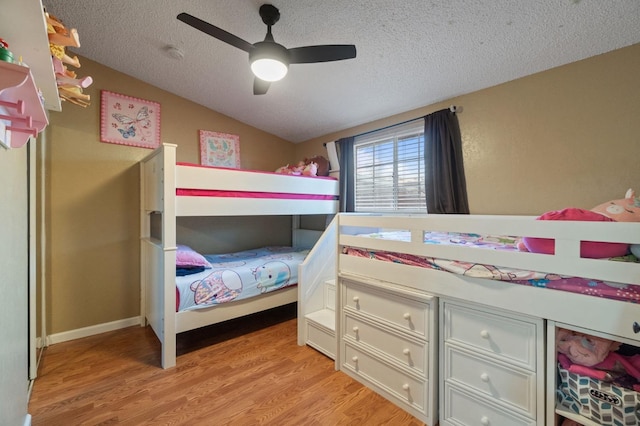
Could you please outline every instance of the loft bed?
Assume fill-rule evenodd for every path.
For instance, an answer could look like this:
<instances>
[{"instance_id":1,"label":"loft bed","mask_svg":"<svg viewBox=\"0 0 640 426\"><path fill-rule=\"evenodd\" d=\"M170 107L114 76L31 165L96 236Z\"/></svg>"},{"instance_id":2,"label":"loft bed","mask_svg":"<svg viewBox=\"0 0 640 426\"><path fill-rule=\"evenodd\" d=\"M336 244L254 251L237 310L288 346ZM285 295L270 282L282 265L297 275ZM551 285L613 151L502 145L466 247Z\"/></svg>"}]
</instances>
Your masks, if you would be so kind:
<instances>
[{"instance_id":1,"label":"loft bed","mask_svg":"<svg viewBox=\"0 0 640 426\"><path fill-rule=\"evenodd\" d=\"M297 286L289 285L275 291L258 291L258 295L248 299L234 300L198 309L179 310L180 302L176 285L181 277L176 276L176 259L179 245L176 239L177 220L182 217L283 215L292 216L292 247L312 247L322 231L300 229L298 215L334 214L337 210L338 183L332 178L298 176L235 169L207 167L176 162L176 145L164 144L141 161L141 323L150 325L161 342L162 350L161 362L163 369L176 365L176 334L298 301ZM220 259L216 260L207 255L207 259L216 262ZM288 266L293 271L296 266Z\"/></svg>"},{"instance_id":2,"label":"loft bed","mask_svg":"<svg viewBox=\"0 0 640 426\"><path fill-rule=\"evenodd\" d=\"M640 262L632 255L612 259L588 258L580 256L582 242L640 244L640 222L594 222L538 220L534 217L467 215L419 215L411 216L340 213L338 217L338 276L340 280L356 281L413 292L422 292L441 299L483 305L490 312L500 310L542 319L548 324L546 350L547 359L545 404L538 404L540 418L546 417L546 424L554 424L557 414L577 420L584 420L555 407L555 349L553 345L554 325L563 325L640 347ZM523 251L513 244L525 237L532 237L555 240L555 254L545 254ZM471 240L483 238L496 244L481 248ZM511 241L511 248L497 247L506 241ZM337 365L348 360L337 360ZM441 340L437 345L445 347Z\"/></svg>"},{"instance_id":3,"label":"loft bed","mask_svg":"<svg viewBox=\"0 0 640 426\"><path fill-rule=\"evenodd\" d=\"M438 295L468 299L542 318L568 323L631 339L640 339L633 327L634 322L640 322L640 280L640 263L625 261L580 257L580 241L640 244L640 223L615 222L541 221L534 217L520 216L453 215L397 216L345 214L339 214L339 275L365 276L425 290ZM533 237L557 240L555 254L543 254L517 250L479 249L466 242L454 244L433 243L433 233L454 235L465 234L484 236L507 236L511 239ZM545 275L577 277L592 282L611 283L620 283L629 287L627 292L606 292L599 297L588 296L596 291L570 292L571 286L566 286L566 291L550 291L554 281L543 282ZM446 273L442 263L435 267L426 267L410 260L412 256L426 258L451 260L453 264L464 262L469 264L459 268L464 274ZM405 254L405 261L397 256L384 260L385 254ZM347 254L350 250L367 252L365 256ZM523 272L519 278L516 271L541 271L537 276L532 273ZM499 275L509 275L508 281L501 280ZM627 300L611 300L616 295ZM480 265L499 265L495 268ZM572 310L567 306L580 306Z\"/></svg>"}]
</instances>

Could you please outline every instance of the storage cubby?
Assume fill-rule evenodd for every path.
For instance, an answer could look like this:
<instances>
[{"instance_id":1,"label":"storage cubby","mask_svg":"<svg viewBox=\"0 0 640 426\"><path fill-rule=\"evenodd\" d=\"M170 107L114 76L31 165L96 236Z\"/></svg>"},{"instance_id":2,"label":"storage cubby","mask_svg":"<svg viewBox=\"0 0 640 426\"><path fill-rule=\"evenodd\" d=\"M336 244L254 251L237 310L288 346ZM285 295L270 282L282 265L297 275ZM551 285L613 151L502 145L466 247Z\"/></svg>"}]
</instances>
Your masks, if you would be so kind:
<instances>
[{"instance_id":1,"label":"storage cubby","mask_svg":"<svg viewBox=\"0 0 640 426\"><path fill-rule=\"evenodd\" d=\"M566 418L584 426L609 425L640 425L640 375L634 366L640 363L640 349L636 342L571 325L548 321L547 326L547 372L548 388L556 391L547 393L547 405L554 408L548 411L547 424L562 426ZM567 351L574 346L576 350Z\"/></svg>"}]
</instances>

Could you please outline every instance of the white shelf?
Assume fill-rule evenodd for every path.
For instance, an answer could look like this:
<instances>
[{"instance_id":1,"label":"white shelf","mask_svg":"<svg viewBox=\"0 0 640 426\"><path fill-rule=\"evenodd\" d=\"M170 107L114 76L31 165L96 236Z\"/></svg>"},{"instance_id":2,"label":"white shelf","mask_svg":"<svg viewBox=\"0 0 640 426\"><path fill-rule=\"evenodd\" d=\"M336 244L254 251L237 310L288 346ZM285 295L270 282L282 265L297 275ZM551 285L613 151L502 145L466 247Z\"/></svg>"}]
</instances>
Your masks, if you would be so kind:
<instances>
[{"instance_id":1,"label":"white shelf","mask_svg":"<svg viewBox=\"0 0 640 426\"><path fill-rule=\"evenodd\" d=\"M0 144L6 148L21 148L32 136L34 137L48 125L48 120L43 106L41 102L29 68L18 65L0 61Z\"/></svg>"},{"instance_id":2,"label":"white shelf","mask_svg":"<svg viewBox=\"0 0 640 426\"><path fill-rule=\"evenodd\" d=\"M24 63L29 66L36 87L41 90L45 101L46 110L61 111L61 106L53 67L46 28L46 23L43 12L43 6L41 0L2 0L2 11L0 18L1 37L9 44L9 49L13 54L16 61L21 57Z\"/></svg>"}]
</instances>

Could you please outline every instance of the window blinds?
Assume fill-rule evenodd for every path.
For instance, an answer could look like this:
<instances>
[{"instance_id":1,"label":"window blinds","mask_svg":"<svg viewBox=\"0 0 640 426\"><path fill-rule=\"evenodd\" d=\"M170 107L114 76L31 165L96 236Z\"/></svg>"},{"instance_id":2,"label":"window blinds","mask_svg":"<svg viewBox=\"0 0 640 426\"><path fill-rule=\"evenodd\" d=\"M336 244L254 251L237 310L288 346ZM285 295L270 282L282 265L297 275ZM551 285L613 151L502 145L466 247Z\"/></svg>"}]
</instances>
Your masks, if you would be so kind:
<instances>
[{"instance_id":1,"label":"window blinds","mask_svg":"<svg viewBox=\"0 0 640 426\"><path fill-rule=\"evenodd\" d=\"M418 119L395 126L372 132L356 137L354 145L355 155L355 210L362 212L426 212L424 161L424 120Z\"/></svg>"}]
</instances>

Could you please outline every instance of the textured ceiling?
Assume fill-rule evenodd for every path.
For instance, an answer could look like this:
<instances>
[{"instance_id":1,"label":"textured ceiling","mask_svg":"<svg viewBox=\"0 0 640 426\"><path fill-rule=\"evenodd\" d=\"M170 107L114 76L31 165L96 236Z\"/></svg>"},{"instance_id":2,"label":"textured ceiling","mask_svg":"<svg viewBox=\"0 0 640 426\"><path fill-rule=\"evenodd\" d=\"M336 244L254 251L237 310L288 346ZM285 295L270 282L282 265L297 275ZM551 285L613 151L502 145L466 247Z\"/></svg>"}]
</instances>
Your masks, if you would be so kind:
<instances>
[{"instance_id":1,"label":"textured ceiling","mask_svg":"<svg viewBox=\"0 0 640 426\"><path fill-rule=\"evenodd\" d=\"M329 0L278 0L271 3L280 9L281 19L273 28L274 40L288 48L318 44L356 44L357 58L339 62L292 65L286 78L273 84L265 96L252 95L253 78L248 63L248 55L177 20L177 13L186 12L221 28L251 43L263 40L267 30L258 14L260 0L43 0L44 7L68 26L79 29L81 47L70 51L290 141L298 142L427 105L640 42L640 0L371 0L351 1ZM167 54L166 46L174 45L184 52L184 58L178 61Z\"/></svg>"}]
</instances>

